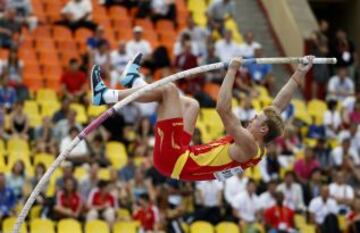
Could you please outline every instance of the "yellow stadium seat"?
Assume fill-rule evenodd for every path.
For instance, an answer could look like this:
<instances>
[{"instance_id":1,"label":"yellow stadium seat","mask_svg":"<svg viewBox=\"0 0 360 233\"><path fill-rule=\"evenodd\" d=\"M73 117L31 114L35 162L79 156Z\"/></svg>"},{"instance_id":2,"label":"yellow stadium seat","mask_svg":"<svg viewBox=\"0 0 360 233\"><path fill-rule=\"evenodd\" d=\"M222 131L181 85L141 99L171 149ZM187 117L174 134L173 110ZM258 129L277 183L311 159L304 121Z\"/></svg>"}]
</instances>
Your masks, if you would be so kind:
<instances>
[{"instance_id":1,"label":"yellow stadium seat","mask_svg":"<svg viewBox=\"0 0 360 233\"><path fill-rule=\"evenodd\" d=\"M37 113L38 114L33 114L29 115L28 113L29 123L30 127L34 128L38 127L42 125L42 119L41 115Z\"/></svg>"},{"instance_id":2,"label":"yellow stadium seat","mask_svg":"<svg viewBox=\"0 0 360 233\"><path fill-rule=\"evenodd\" d=\"M87 122L88 120L88 119L84 106L80 104L71 104L71 106L70 107L77 112L76 119L77 122L83 124Z\"/></svg>"},{"instance_id":3,"label":"yellow stadium seat","mask_svg":"<svg viewBox=\"0 0 360 233\"><path fill-rule=\"evenodd\" d=\"M13 228L15 224L16 220L16 218L12 217L11 218L7 218L3 221L2 226L2 233L11 233L13 232ZM27 233L27 231L25 223L24 222L20 228L20 233Z\"/></svg>"},{"instance_id":4,"label":"yellow stadium seat","mask_svg":"<svg viewBox=\"0 0 360 233\"><path fill-rule=\"evenodd\" d=\"M118 221L120 222L116 222L113 228L113 233L136 233L137 231L137 223L134 221Z\"/></svg>"},{"instance_id":5,"label":"yellow stadium seat","mask_svg":"<svg viewBox=\"0 0 360 233\"><path fill-rule=\"evenodd\" d=\"M122 143L116 142L108 142L106 145L106 156L108 157L112 164L114 168L119 169L126 165L127 161L127 152L124 145Z\"/></svg>"},{"instance_id":6,"label":"yellow stadium seat","mask_svg":"<svg viewBox=\"0 0 360 233\"><path fill-rule=\"evenodd\" d=\"M304 142L305 144L306 145L313 148L314 147L315 147L317 143L317 139L309 138L305 138Z\"/></svg>"},{"instance_id":7,"label":"yellow stadium seat","mask_svg":"<svg viewBox=\"0 0 360 233\"><path fill-rule=\"evenodd\" d=\"M91 220L85 223L85 233L110 233L110 230L108 225L105 221L99 220Z\"/></svg>"},{"instance_id":8,"label":"yellow stadium seat","mask_svg":"<svg viewBox=\"0 0 360 233\"><path fill-rule=\"evenodd\" d=\"M24 114L25 112L28 116L33 115L39 115L39 107L37 102L32 100L28 100L24 102Z\"/></svg>"},{"instance_id":9,"label":"yellow stadium seat","mask_svg":"<svg viewBox=\"0 0 360 233\"><path fill-rule=\"evenodd\" d=\"M188 3L188 10L194 13L196 12L196 13L200 12L198 13L205 13L207 8L206 1L204 0L189 0Z\"/></svg>"},{"instance_id":10,"label":"yellow stadium seat","mask_svg":"<svg viewBox=\"0 0 360 233\"><path fill-rule=\"evenodd\" d=\"M42 102L41 107L41 114L44 118L44 116L52 117L54 113L60 109L60 103L58 102Z\"/></svg>"},{"instance_id":11,"label":"yellow stadium seat","mask_svg":"<svg viewBox=\"0 0 360 233\"><path fill-rule=\"evenodd\" d=\"M98 116L107 110L107 107L105 106L98 106L90 105L88 108L88 116L93 116L97 117Z\"/></svg>"},{"instance_id":12,"label":"yellow stadium seat","mask_svg":"<svg viewBox=\"0 0 360 233\"><path fill-rule=\"evenodd\" d=\"M39 153L34 156L34 167L39 163L43 163L46 167L48 169L55 159L53 155L45 153Z\"/></svg>"},{"instance_id":13,"label":"yellow stadium seat","mask_svg":"<svg viewBox=\"0 0 360 233\"><path fill-rule=\"evenodd\" d=\"M225 23L225 28L231 31L233 36L233 40L239 44L244 43L243 37L242 36L239 31L237 23L231 18L232 19L228 19Z\"/></svg>"},{"instance_id":14,"label":"yellow stadium seat","mask_svg":"<svg viewBox=\"0 0 360 233\"><path fill-rule=\"evenodd\" d=\"M33 219L30 224L30 233L55 233L54 224L51 220L47 219Z\"/></svg>"},{"instance_id":15,"label":"yellow stadium seat","mask_svg":"<svg viewBox=\"0 0 360 233\"><path fill-rule=\"evenodd\" d=\"M29 215L31 220L36 219L41 217L41 213L42 207L41 205L35 205L31 208L30 213Z\"/></svg>"},{"instance_id":16,"label":"yellow stadium seat","mask_svg":"<svg viewBox=\"0 0 360 233\"><path fill-rule=\"evenodd\" d=\"M21 152L13 152L9 154L8 158L7 167L7 171L11 171L12 168L16 162L16 161L21 160L24 162L26 173L26 175L31 176L34 174L33 168L30 162L30 157L27 155Z\"/></svg>"},{"instance_id":17,"label":"yellow stadium seat","mask_svg":"<svg viewBox=\"0 0 360 233\"><path fill-rule=\"evenodd\" d=\"M110 180L110 169L108 168L102 168L101 170L100 168L98 175L100 179L106 180Z\"/></svg>"},{"instance_id":18,"label":"yellow stadium seat","mask_svg":"<svg viewBox=\"0 0 360 233\"><path fill-rule=\"evenodd\" d=\"M203 221L196 221L190 225L190 233L200 233L198 232L205 233L214 233L214 228L210 223Z\"/></svg>"},{"instance_id":19,"label":"yellow stadium seat","mask_svg":"<svg viewBox=\"0 0 360 233\"><path fill-rule=\"evenodd\" d=\"M5 160L4 156L0 153L0 172L6 172L7 171L6 167Z\"/></svg>"},{"instance_id":20,"label":"yellow stadium seat","mask_svg":"<svg viewBox=\"0 0 360 233\"><path fill-rule=\"evenodd\" d=\"M37 91L36 100L39 103L49 102L53 103L54 102L58 102L57 95L55 91L51 89L45 88L47 89L40 89Z\"/></svg>"},{"instance_id":21,"label":"yellow stadium seat","mask_svg":"<svg viewBox=\"0 0 360 233\"><path fill-rule=\"evenodd\" d=\"M57 168L52 175L50 179L46 193L46 196L49 197L53 197L55 195L56 183L57 178L58 178L63 175L62 174L61 168Z\"/></svg>"},{"instance_id":22,"label":"yellow stadium seat","mask_svg":"<svg viewBox=\"0 0 360 233\"><path fill-rule=\"evenodd\" d=\"M306 220L304 216L300 214L296 214L294 217L294 222L296 227L299 228L300 228L306 225Z\"/></svg>"},{"instance_id":23,"label":"yellow stadium seat","mask_svg":"<svg viewBox=\"0 0 360 233\"><path fill-rule=\"evenodd\" d=\"M68 232L75 233L82 233L81 226L79 222L77 220L73 219L63 219L58 222L57 233L70 233Z\"/></svg>"},{"instance_id":24,"label":"yellow stadium seat","mask_svg":"<svg viewBox=\"0 0 360 233\"><path fill-rule=\"evenodd\" d=\"M1 155L5 156L6 154L6 150L4 141L0 139L0 155Z\"/></svg>"},{"instance_id":25,"label":"yellow stadium seat","mask_svg":"<svg viewBox=\"0 0 360 233\"><path fill-rule=\"evenodd\" d=\"M295 109L295 111L299 111L302 112L307 111L307 109L306 105L304 101L299 99L293 99L291 102L293 105Z\"/></svg>"},{"instance_id":26,"label":"yellow stadium seat","mask_svg":"<svg viewBox=\"0 0 360 233\"><path fill-rule=\"evenodd\" d=\"M84 179L87 175L88 171L83 167L77 167L75 170L74 174L75 178L79 180Z\"/></svg>"},{"instance_id":27,"label":"yellow stadium seat","mask_svg":"<svg viewBox=\"0 0 360 233\"><path fill-rule=\"evenodd\" d=\"M123 208L120 208L119 210L118 208L117 215L120 220L127 220L131 219L131 215L128 209Z\"/></svg>"},{"instance_id":28,"label":"yellow stadium seat","mask_svg":"<svg viewBox=\"0 0 360 233\"><path fill-rule=\"evenodd\" d=\"M4 121L4 129L6 130L10 130L11 126L11 121L10 114L5 114Z\"/></svg>"},{"instance_id":29,"label":"yellow stadium seat","mask_svg":"<svg viewBox=\"0 0 360 233\"><path fill-rule=\"evenodd\" d=\"M316 229L315 225L311 225L307 224L308 225L305 225L301 227L300 228L300 232L312 233L316 233Z\"/></svg>"},{"instance_id":30,"label":"yellow stadium seat","mask_svg":"<svg viewBox=\"0 0 360 233\"><path fill-rule=\"evenodd\" d=\"M324 114L327 110L327 106L325 102L321 100L317 99L312 99L314 100L309 101L307 107L308 112L310 115L315 117L315 123L319 125L321 125L323 122L323 118Z\"/></svg>"},{"instance_id":31,"label":"yellow stadium seat","mask_svg":"<svg viewBox=\"0 0 360 233\"><path fill-rule=\"evenodd\" d=\"M222 222L218 224L215 228L216 233L229 233L227 232L236 233L240 233L239 227L234 223L232 222Z\"/></svg>"},{"instance_id":32,"label":"yellow stadium seat","mask_svg":"<svg viewBox=\"0 0 360 233\"><path fill-rule=\"evenodd\" d=\"M18 152L25 153L29 154L29 146L27 141L23 139L17 138L12 138L8 140L7 145L7 150L8 154L12 153L13 152Z\"/></svg>"},{"instance_id":33,"label":"yellow stadium seat","mask_svg":"<svg viewBox=\"0 0 360 233\"><path fill-rule=\"evenodd\" d=\"M207 22L207 18L205 14L205 12L198 11L194 11L196 12L193 12L193 16L194 20L196 23L198 25L203 27L206 26Z\"/></svg>"}]
</instances>

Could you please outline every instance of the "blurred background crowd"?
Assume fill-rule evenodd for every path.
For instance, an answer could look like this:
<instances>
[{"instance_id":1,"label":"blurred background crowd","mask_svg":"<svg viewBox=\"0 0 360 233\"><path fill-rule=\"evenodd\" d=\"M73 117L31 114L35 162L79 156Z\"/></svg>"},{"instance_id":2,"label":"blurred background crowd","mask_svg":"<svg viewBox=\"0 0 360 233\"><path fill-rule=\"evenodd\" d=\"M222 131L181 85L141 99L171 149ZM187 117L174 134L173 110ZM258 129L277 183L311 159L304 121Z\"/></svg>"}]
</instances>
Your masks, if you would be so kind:
<instances>
[{"instance_id":1,"label":"blurred background crowd","mask_svg":"<svg viewBox=\"0 0 360 233\"><path fill-rule=\"evenodd\" d=\"M244 174L232 177L223 183L217 181L185 182L162 177L152 165L152 151L154 143L153 126L156 120L156 104L131 103L122 109L120 114L108 120L70 153L67 161L61 164L37 199L22 232L94 232L107 233L138 232L245 232L360 232L360 96L357 69L358 59L354 44L343 29L334 31L326 20L320 20L318 31L314 31L309 41L309 49L312 54L322 57L337 57L337 66L314 66L311 74L313 82L310 100L294 99L282 116L287 125L284 135L268 145L267 154L259 166L248 169ZM202 65L229 60L237 55L247 58L264 57L263 47L251 31L240 32L232 16L236 14L233 0L196 1L174 0L103 0L99 1L81 0L1 0L0 5L0 220L2 232L10 232L16 216L33 188L56 157L87 124L104 111L107 107L95 107L90 104L88 73L94 63L102 67L104 79L110 87L121 88L119 78L128 60L138 52L144 53L142 73L150 83L171 74ZM233 110L245 126L264 106L270 104L274 95L281 85L269 64L252 64L243 67L239 73L233 92ZM219 70L191 79L178 81L178 86L184 93L197 99L202 107L192 144L206 143L223 135L224 130L214 108L219 88L225 71ZM202 11L202 16L192 13L194 9Z\"/></svg>"}]
</instances>

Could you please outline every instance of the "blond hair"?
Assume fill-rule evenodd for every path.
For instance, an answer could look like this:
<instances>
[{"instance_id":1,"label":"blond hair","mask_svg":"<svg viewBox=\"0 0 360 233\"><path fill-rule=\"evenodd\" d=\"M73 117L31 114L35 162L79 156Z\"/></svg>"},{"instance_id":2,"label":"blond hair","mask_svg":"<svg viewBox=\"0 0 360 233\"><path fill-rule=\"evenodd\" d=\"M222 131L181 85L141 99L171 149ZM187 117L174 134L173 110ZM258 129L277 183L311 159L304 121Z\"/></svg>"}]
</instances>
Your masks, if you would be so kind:
<instances>
[{"instance_id":1,"label":"blond hair","mask_svg":"<svg viewBox=\"0 0 360 233\"><path fill-rule=\"evenodd\" d=\"M268 143L273 140L277 137L283 134L285 126L285 125L280 115L277 111L273 106L268 106L263 109L264 114L266 117L267 118L264 123L266 124L268 128L268 132L264 137L264 142L267 143Z\"/></svg>"}]
</instances>

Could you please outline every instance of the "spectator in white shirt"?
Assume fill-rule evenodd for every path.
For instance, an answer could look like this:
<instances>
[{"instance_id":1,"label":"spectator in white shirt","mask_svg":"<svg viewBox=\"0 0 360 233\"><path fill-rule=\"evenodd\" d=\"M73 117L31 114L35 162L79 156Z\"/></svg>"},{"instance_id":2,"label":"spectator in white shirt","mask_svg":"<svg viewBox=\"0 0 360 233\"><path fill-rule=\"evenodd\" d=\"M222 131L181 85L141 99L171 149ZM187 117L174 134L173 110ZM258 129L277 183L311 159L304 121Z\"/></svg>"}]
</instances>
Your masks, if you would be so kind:
<instances>
[{"instance_id":1,"label":"spectator in white shirt","mask_svg":"<svg viewBox=\"0 0 360 233\"><path fill-rule=\"evenodd\" d=\"M240 173L235 176L233 176L226 180L225 183L224 193L225 201L229 204L231 204L234 197L235 196L242 192L243 192L246 190L246 186L249 180L250 179L242 174L244 173Z\"/></svg>"},{"instance_id":2,"label":"spectator in white shirt","mask_svg":"<svg viewBox=\"0 0 360 233\"><path fill-rule=\"evenodd\" d=\"M324 122L326 137L329 138L336 138L338 132L341 125L341 116L339 112L336 108L337 104L337 101L335 100L329 100L327 104L328 108L328 109L324 114Z\"/></svg>"},{"instance_id":3,"label":"spectator in white shirt","mask_svg":"<svg viewBox=\"0 0 360 233\"><path fill-rule=\"evenodd\" d=\"M67 158L68 160L72 162L76 165L81 165L81 164L89 161L89 155L87 146L85 141L83 139L69 154ZM60 146L60 151L64 151L71 142L71 141L75 139L80 132L78 128L76 127L71 127L69 130L69 135L62 140Z\"/></svg>"},{"instance_id":4,"label":"spectator in white shirt","mask_svg":"<svg viewBox=\"0 0 360 233\"><path fill-rule=\"evenodd\" d=\"M111 87L114 88L118 82L120 77L126 66L128 61L130 60L130 56L128 56L126 49L126 42L122 40L119 44L118 49L111 52L110 56L111 64L111 71L110 75L111 79Z\"/></svg>"},{"instance_id":5,"label":"spectator in white shirt","mask_svg":"<svg viewBox=\"0 0 360 233\"><path fill-rule=\"evenodd\" d=\"M93 12L92 4L90 0L70 0L64 7L61 11L61 14L63 19L57 22L57 24L64 25L68 27L72 30L74 31L81 27L85 27L95 31L97 26L94 22L90 21L92 20L92 10Z\"/></svg>"},{"instance_id":6,"label":"spectator in white shirt","mask_svg":"<svg viewBox=\"0 0 360 233\"><path fill-rule=\"evenodd\" d=\"M238 117L243 125L245 125L256 116L256 111L253 106L252 104L252 100L253 100L251 96L246 96L248 97L244 97L242 106L238 106L233 109L234 114Z\"/></svg>"},{"instance_id":7,"label":"spectator in white shirt","mask_svg":"<svg viewBox=\"0 0 360 233\"><path fill-rule=\"evenodd\" d=\"M350 209L350 207L354 198L354 190L350 185L346 184L345 178L345 174L341 171L337 171L335 175L335 177L334 182L329 185L330 196L336 200L339 206L339 213L344 214L348 213Z\"/></svg>"},{"instance_id":8,"label":"spectator in white shirt","mask_svg":"<svg viewBox=\"0 0 360 233\"><path fill-rule=\"evenodd\" d=\"M127 42L126 48L128 56L133 57L138 53L142 53L143 55L143 59L148 59L151 54L152 50L150 43L142 37L143 35L143 28L140 26L135 26L133 29L133 39Z\"/></svg>"},{"instance_id":9,"label":"spectator in white shirt","mask_svg":"<svg viewBox=\"0 0 360 233\"><path fill-rule=\"evenodd\" d=\"M110 45L105 41L103 41L99 43L99 45L98 49L91 50L89 53L90 53L90 62L88 62L92 65L99 65L105 73L108 76L110 72L111 63L110 50Z\"/></svg>"},{"instance_id":10,"label":"spectator in white shirt","mask_svg":"<svg viewBox=\"0 0 360 233\"><path fill-rule=\"evenodd\" d=\"M332 214L336 215L338 211L338 207L336 201L330 197L329 192L329 188L327 185L323 185L321 188L320 194L321 195L311 200L309 207L309 211L313 222L320 226L324 223L325 220L328 215Z\"/></svg>"},{"instance_id":11,"label":"spectator in white shirt","mask_svg":"<svg viewBox=\"0 0 360 233\"><path fill-rule=\"evenodd\" d=\"M199 198L200 204L199 202L200 207L195 213L195 220L201 220L210 222L213 224L217 224L220 219L220 207L222 203L222 197L223 183L216 180L212 180L210 181L201 181L196 183L196 191L198 192Z\"/></svg>"},{"instance_id":12,"label":"spectator in white shirt","mask_svg":"<svg viewBox=\"0 0 360 233\"><path fill-rule=\"evenodd\" d=\"M254 36L253 32L247 32L245 35L245 43L241 44L240 47L240 53L242 57L247 58L251 58L255 57L255 50L259 49L262 47L258 42L254 41Z\"/></svg>"},{"instance_id":13,"label":"spectator in white shirt","mask_svg":"<svg viewBox=\"0 0 360 233\"><path fill-rule=\"evenodd\" d=\"M182 32L179 39L175 42L174 46L174 50L173 52L175 56L177 56L185 52L185 48L187 44L190 44L191 46L191 54L195 55L196 56L200 56L198 45L193 39L191 36L191 34L187 32Z\"/></svg>"},{"instance_id":14,"label":"spectator in white shirt","mask_svg":"<svg viewBox=\"0 0 360 233\"><path fill-rule=\"evenodd\" d=\"M351 142L350 149L357 152L359 155L360 151L360 129L358 126L358 124L351 122L348 130L344 130L339 133L338 137L338 141L342 141L343 138L350 138Z\"/></svg>"},{"instance_id":15,"label":"spectator in white shirt","mask_svg":"<svg viewBox=\"0 0 360 233\"><path fill-rule=\"evenodd\" d=\"M234 216L238 218L239 220L239 224L241 228L245 228L249 231L255 228L255 224L258 218L259 211L261 207L259 203L259 199L255 192L256 192L256 185L255 181L250 179L247 184L246 191L242 192L238 194L234 197L232 202L233 212ZM243 230L240 232L244 232Z\"/></svg>"},{"instance_id":16,"label":"spectator in white shirt","mask_svg":"<svg viewBox=\"0 0 360 233\"><path fill-rule=\"evenodd\" d=\"M241 55L239 45L232 40L232 31L228 30L225 30L224 37L224 39L217 41L215 45L215 50L217 55L220 59L222 62L226 62L230 61L233 57L239 56Z\"/></svg>"},{"instance_id":17,"label":"spectator in white shirt","mask_svg":"<svg viewBox=\"0 0 360 233\"><path fill-rule=\"evenodd\" d=\"M261 209L264 210L269 208L275 205L276 203L275 195L276 195L277 182L275 180L271 180L267 185L267 191L263 192L259 197L259 204Z\"/></svg>"},{"instance_id":18,"label":"spectator in white shirt","mask_svg":"<svg viewBox=\"0 0 360 233\"><path fill-rule=\"evenodd\" d=\"M230 0L214 0L209 6L206 13L208 18L208 23L211 30L217 30L221 32L223 31L224 25L224 20L225 22L227 16L229 16L233 15L234 9L235 11L234 1Z\"/></svg>"},{"instance_id":19,"label":"spectator in white shirt","mask_svg":"<svg viewBox=\"0 0 360 233\"><path fill-rule=\"evenodd\" d=\"M302 187L297 183L294 181L295 175L293 171L287 171L284 178L284 182L280 184L277 188L277 191L281 191L284 194L285 198L284 205L285 205L289 208L295 211L303 211L305 208L304 204Z\"/></svg>"},{"instance_id":20,"label":"spectator in white shirt","mask_svg":"<svg viewBox=\"0 0 360 233\"><path fill-rule=\"evenodd\" d=\"M341 145L335 148L331 151L331 156L333 161L336 166L340 166L342 165L345 158L346 157L350 157L355 165L359 165L360 163L359 155L358 152L350 147L351 145L351 141L350 137L345 137L347 138L342 138Z\"/></svg>"},{"instance_id":21,"label":"spectator in white shirt","mask_svg":"<svg viewBox=\"0 0 360 233\"><path fill-rule=\"evenodd\" d=\"M354 83L350 77L348 75L348 71L346 67L339 67L337 71L337 75L333 76L329 81L328 86L328 94L327 98L336 100L341 101L345 100L349 96L354 94Z\"/></svg>"}]
</instances>

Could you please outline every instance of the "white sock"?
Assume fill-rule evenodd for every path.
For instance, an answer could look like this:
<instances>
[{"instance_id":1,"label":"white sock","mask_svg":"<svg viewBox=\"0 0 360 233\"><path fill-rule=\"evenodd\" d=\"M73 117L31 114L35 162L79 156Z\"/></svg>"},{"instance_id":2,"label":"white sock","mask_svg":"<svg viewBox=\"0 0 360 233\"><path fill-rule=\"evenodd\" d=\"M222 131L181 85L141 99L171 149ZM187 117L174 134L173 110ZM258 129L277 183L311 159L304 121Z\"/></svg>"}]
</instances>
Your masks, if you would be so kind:
<instances>
[{"instance_id":1,"label":"white sock","mask_svg":"<svg viewBox=\"0 0 360 233\"><path fill-rule=\"evenodd\" d=\"M133 83L132 87L139 87L149 84L143 79L145 78L142 77L135 79Z\"/></svg>"},{"instance_id":2,"label":"white sock","mask_svg":"<svg viewBox=\"0 0 360 233\"><path fill-rule=\"evenodd\" d=\"M107 90L106 90L102 97L103 97L104 102L107 104L117 103L118 101L119 94L117 90L113 89L109 89Z\"/></svg>"}]
</instances>

